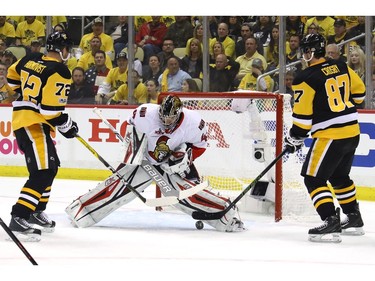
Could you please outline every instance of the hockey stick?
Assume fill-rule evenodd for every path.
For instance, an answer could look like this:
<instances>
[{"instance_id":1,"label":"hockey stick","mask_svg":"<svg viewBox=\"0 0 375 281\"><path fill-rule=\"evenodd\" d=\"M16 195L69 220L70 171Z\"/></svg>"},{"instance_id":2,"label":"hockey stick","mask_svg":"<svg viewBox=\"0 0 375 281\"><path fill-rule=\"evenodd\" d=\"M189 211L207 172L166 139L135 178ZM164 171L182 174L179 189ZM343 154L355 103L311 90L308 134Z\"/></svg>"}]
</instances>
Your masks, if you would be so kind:
<instances>
[{"instance_id":1,"label":"hockey stick","mask_svg":"<svg viewBox=\"0 0 375 281\"><path fill-rule=\"evenodd\" d=\"M143 160L141 166L154 180L157 184L160 180L162 182L159 186L163 187L166 192L172 191L172 189L167 182L163 180L163 176L157 170L154 166L149 164L148 161ZM180 190L179 193L178 199L181 200L189 197L208 187L208 182L204 182L184 190ZM102 120L115 134L122 142L126 144L126 150L129 145L130 141L128 136L124 139L121 135L110 123L101 113L97 108L93 108L93 112L99 116Z\"/></svg>"},{"instance_id":2,"label":"hockey stick","mask_svg":"<svg viewBox=\"0 0 375 281\"><path fill-rule=\"evenodd\" d=\"M197 220L214 220L222 218L229 210L235 206L237 202L239 202L242 198L251 188L255 186L258 181L282 158L282 156L287 153L287 148L286 148L259 174L236 198L223 210L218 212L213 213L209 213L200 211L195 211L192 213L192 217Z\"/></svg>"},{"instance_id":3,"label":"hockey stick","mask_svg":"<svg viewBox=\"0 0 375 281\"><path fill-rule=\"evenodd\" d=\"M130 190L144 203L149 206L152 207L171 205L175 204L179 202L177 197L175 196L170 196L161 198L149 199L148 199L141 195L138 191L125 181L121 175L103 158L102 158L92 146L81 137L80 137L77 133L75 137L90 151L90 152L109 169L112 173L116 174L119 179L121 179L126 186Z\"/></svg>"},{"instance_id":4,"label":"hockey stick","mask_svg":"<svg viewBox=\"0 0 375 281\"><path fill-rule=\"evenodd\" d=\"M114 132L118 139L125 143L129 144L129 140L125 140L121 135L112 125L108 120L104 118L99 110L95 107L93 110L94 113L98 115L107 126Z\"/></svg>"},{"instance_id":5,"label":"hockey stick","mask_svg":"<svg viewBox=\"0 0 375 281\"><path fill-rule=\"evenodd\" d=\"M19 248L33 265L38 265L37 263L27 250L25 249L23 245L4 222L0 217L0 224L13 241Z\"/></svg>"}]
</instances>

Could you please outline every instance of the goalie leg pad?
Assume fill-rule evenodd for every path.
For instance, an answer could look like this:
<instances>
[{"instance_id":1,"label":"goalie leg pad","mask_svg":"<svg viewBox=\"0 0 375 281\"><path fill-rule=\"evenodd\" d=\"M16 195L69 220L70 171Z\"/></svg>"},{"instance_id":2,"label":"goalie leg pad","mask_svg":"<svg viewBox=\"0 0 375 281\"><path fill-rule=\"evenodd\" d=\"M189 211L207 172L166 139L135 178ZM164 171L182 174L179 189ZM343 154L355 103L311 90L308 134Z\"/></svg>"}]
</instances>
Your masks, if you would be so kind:
<instances>
[{"instance_id":1,"label":"goalie leg pad","mask_svg":"<svg viewBox=\"0 0 375 281\"><path fill-rule=\"evenodd\" d=\"M152 180L146 172L137 165L133 165L129 164L121 168L117 173L112 175L102 182L97 185L94 189L79 197L66 207L65 211L74 224L79 227L88 227L97 223L114 211L120 207L128 203L134 199L137 196L124 185L126 181L139 192L141 192L151 184ZM119 178L117 174L119 174L125 181Z\"/></svg>"},{"instance_id":2,"label":"goalie leg pad","mask_svg":"<svg viewBox=\"0 0 375 281\"><path fill-rule=\"evenodd\" d=\"M180 203L173 205L175 208L190 216L191 216L193 211L201 210L205 212L218 212L224 210L230 203L229 198L219 196L208 190L204 189L196 194L185 199L180 201ZM221 219L204 221L206 223L214 228L219 231L227 232L240 231L245 230L244 226L239 218L237 208L233 208L224 215ZM174 174L175 175L165 175L174 188L179 189L189 188L189 185L195 185L193 183Z\"/></svg>"}]
</instances>

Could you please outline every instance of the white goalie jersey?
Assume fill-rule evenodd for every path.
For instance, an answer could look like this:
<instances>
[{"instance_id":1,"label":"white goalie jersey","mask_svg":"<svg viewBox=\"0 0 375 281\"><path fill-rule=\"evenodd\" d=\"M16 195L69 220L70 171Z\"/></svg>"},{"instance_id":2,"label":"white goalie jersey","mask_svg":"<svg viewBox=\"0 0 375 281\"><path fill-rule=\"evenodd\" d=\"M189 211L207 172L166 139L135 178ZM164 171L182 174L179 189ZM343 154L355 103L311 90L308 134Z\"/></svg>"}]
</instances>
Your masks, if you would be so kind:
<instances>
[{"instance_id":1,"label":"white goalie jersey","mask_svg":"<svg viewBox=\"0 0 375 281\"><path fill-rule=\"evenodd\" d=\"M205 150L207 146L207 128L204 120L195 112L188 109L184 108L181 114L181 117L176 126L171 130L166 130L161 122L159 115L159 105L153 104L144 104L135 109L132 116L128 119L128 123L134 125L138 131L145 134L147 138L147 151L145 154L146 159L152 164L157 165L166 162L172 152L176 150L181 144L186 143L191 144L193 160L200 156Z\"/></svg>"}]
</instances>

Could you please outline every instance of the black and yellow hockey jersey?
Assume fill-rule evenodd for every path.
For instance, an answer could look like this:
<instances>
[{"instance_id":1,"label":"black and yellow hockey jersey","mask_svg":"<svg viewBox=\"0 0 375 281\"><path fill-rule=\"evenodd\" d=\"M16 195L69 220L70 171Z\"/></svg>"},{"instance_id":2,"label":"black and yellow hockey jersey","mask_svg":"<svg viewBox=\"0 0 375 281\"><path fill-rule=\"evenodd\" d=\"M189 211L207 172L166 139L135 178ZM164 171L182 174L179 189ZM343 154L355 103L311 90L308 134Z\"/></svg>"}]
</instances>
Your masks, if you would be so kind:
<instances>
[{"instance_id":1,"label":"black and yellow hockey jersey","mask_svg":"<svg viewBox=\"0 0 375 281\"><path fill-rule=\"evenodd\" d=\"M20 94L19 98L13 102L12 126L14 131L22 127L26 127L38 123L45 123L49 125L54 129L55 124L50 120L58 118L65 109L67 102L70 89L71 78L71 74L67 66L53 58L44 55L40 53L36 53L24 57L9 67L7 76L8 82L12 89Z\"/></svg>"},{"instance_id":2,"label":"black and yellow hockey jersey","mask_svg":"<svg viewBox=\"0 0 375 281\"><path fill-rule=\"evenodd\" d=\"M313 64L304 70L294 79L292 89L293 87L295 101L293 111L293 123L292 130L295 135L300 136L306 136L310 130L313 138L343 139L355 136L359 134L358 114L356 109L355 104L361 104L365 97L365 86L363 82L357 74L343 62L335 60L326 60L322 57L317 63Z\"/></svg>"}]
</instances>

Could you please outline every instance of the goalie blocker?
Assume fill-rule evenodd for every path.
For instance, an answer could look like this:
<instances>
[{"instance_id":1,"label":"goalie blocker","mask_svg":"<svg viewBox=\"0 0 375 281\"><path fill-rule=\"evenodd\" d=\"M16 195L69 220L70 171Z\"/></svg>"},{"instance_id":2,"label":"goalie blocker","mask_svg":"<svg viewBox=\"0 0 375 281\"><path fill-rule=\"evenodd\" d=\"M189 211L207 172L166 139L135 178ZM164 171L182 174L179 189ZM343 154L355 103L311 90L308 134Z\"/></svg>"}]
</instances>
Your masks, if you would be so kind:
<instances>
[{"instance_id":1,"label":"goalie blocker","mask_svg":"<svg viewBox=\"0 0 375 281\"><path fill-rule=\"evenodd\" d=\"M142 159L147 145L147 141L146 136L142 138L132 125L128 125L127 128L128 143L124 144L126 153L125 158L127 161L118 171L99 184L92 190L81 196L72 202L65 210L69 217L76 226L81 227L89 227L99 222L104 218L117 209L133 200L137 196L127 188L125 184L129 184L140 193L154 182L159 182L159 186L163 196L179 196L180 192L196 186L197 184L181 177L171 161L171 167L164 166L165 171L159 166L155 166ZM177 209L191 216L193 211L212 212L217 212L225 209L230 203L229 198L219 196L208 190L209 189L205 189L195 194L180 200L178 204L172 205ZM228 232L244 230L242 222L238 219L237 207L233 207L222 218L215 220L203 221L219 231L224 231ZM187 147L184 144L180 147ZM157 176L159 181L155 180ZM186 159L189 157L182 157Z\"/></svg>"}]
</instances>

